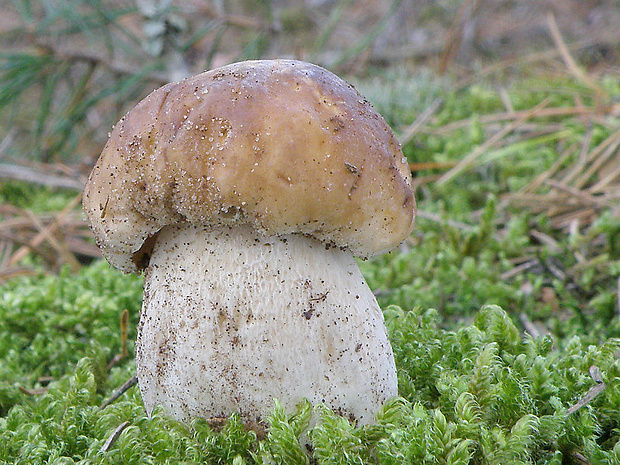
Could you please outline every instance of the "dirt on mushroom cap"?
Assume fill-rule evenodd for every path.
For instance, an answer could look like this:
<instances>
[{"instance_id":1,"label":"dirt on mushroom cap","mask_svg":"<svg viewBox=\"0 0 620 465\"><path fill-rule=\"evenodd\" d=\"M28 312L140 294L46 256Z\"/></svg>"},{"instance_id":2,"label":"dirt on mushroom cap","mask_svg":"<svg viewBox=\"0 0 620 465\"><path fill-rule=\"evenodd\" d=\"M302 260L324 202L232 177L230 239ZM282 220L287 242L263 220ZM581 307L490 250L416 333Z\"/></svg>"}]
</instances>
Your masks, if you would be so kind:
<instances>
[{"instance_id":1,"label":"dirt on mushroom cap","mask_svg":"<svg viewBox=\"0 0 620 465\"><path fill-rule=\"evenodd\" d=\"M117 124L91 175L85 191L84 209L104 254L112 264L127 272L136 271L147 262L149 245L147 240L168 224L183 223L212 225L242 223L273 234L302 233L353 251L356 255L365 257L388 250L402 241L410 232L415 212L415 205L408 168L396 139L386 122L355 89L333 74L315 65L293 60L263 60L238 63L204 73L184 81L167 85L155 91L142 101Z\"/></svg>"}]
</instances>

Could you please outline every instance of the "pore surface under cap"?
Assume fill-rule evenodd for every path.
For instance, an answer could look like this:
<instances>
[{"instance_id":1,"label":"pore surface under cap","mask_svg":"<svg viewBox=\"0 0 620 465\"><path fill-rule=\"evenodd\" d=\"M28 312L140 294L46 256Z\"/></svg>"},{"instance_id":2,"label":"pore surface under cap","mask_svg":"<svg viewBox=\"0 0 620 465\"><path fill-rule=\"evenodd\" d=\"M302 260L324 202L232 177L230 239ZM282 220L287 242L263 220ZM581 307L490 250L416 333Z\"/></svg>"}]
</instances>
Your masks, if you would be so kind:
<instances>
[{"instance_id":1,"label":"pore surface under cap","mask_svg":"<svg viewBox=\"0 0 620 465\"><path fill-rule=\"evenodd\" d=\"M92 173L85 190L84 209L103 253L113 265L127 272L139 270L148 262L149 240L164 226L179 223L206 225L246 224L270 234L302 233L351 250L358 256L364 257L390 250L410 233L415 207L409 171L393 133L383 119L355 89L333 74L315 65L294 60L262 60L237 63L204 73L181 82L166 85L147 96L117 124Z\"/></svg>"}]
</instances>

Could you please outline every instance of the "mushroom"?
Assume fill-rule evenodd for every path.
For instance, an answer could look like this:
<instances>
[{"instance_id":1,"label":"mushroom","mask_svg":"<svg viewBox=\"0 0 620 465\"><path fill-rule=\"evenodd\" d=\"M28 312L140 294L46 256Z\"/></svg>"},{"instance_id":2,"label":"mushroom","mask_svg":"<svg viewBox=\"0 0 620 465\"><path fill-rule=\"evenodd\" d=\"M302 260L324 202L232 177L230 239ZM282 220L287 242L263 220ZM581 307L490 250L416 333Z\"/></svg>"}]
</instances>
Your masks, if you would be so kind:
<instances>
[{"instance_id":1,"label":"mushroom","mask_svg":"<svg viewBox=\"0 0 620 465\"><path fill-rule=\"evenodd\" d=\"M276 399L290 411L303 399L324 404L360 425L370 423L385 400L397 394L396 368L381 311L353 256L365 258L387 251L402 242L410 233L416 210L409 170L395 137L386 122L352 86L319 66L295 60L261 60L231 64L155 90L118 122L90 176L84 194L84 210L102 252L111 264L126 272L145 272L144 297L138 332L136 363L140 390L148 414L158 403L177 420L187 421L194 417L221 418L238 411L247 425L262 429Z\"/></svg>"}]
</instances>

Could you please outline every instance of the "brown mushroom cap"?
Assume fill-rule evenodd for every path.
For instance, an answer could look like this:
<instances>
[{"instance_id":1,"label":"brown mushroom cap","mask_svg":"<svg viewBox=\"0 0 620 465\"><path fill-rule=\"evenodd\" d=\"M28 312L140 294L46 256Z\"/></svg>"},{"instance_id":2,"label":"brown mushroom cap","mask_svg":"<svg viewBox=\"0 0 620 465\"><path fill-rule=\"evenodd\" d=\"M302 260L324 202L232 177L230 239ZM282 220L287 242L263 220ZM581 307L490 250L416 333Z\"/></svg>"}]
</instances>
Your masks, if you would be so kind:
<instances>
[{"instance_id":1,"label":"brown mushroom cap","mask_svg":"<svg viewBox=\"0 0 620 465\"><path fill-rule=\"evenodd\" d=\"M180 223L212 225L248 224L268 234L301 233L350 250L358 256L365 257L384 252L399 244L410 233L415 213L415 204L408 167L392 131L383 119L355 89L337 76L318 66L295 60L262 60L236 63L158 88L126 114L115 127L87 182L84 198L84 210L104 255L115 266L126 272L135 272L147 265L154 236L164 226Z\"/></svg>"}]
</instances>

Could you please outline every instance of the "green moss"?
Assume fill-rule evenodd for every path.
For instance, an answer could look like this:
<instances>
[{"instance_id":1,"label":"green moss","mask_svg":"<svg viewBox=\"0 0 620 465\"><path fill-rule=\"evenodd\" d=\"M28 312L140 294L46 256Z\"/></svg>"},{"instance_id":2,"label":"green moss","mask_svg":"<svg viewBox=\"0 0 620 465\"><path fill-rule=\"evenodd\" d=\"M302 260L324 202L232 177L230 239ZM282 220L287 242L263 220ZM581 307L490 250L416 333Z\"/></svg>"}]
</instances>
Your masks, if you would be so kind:
<instances>
[{"instance_id":1,"label":"green moss","mask_svg":"<svg viewBox=\"0 0 620 465\"><path fill-rule=\"evenodd\" d=\"M97 262L75 277L66 270L59 276L44 276L16 279L0 287L0 412L4 413L25 396L18 388L41 388L42 379L59 379L73 371L76 363L87 354L99 369L98 383L119 382L118 375L109 379L101 371L113 356L120 352L120 315L125 308L130 312L130 345L133 345L141 297L140 279L126 276L112 269L104 262Z\"/></svg>"},{"instance_id":2,"label":"green moss","mask_svg":"<svg viewBox=\"0 0 620 465\"><path fill-rule=\"evenodd\" d=\"M48 187L44 187L29 183L16 181L10 181L8 182L0 182L0 204L10 204L19 208L28 209L35 212L46 212L62 210L72 198L76 196L77 192L68 190Z\"/></svg>"},{"instance_id":3,"label":"green moss","mask_svg":"<svg viewBox=\"0 0 620 465\"><path fill-rule=\"evenodd\" d=\"M277 403L269 420L271 427L266 438L259 441L253 432L246 431L235 414L219 432L214 430L203 420L197 419L190 425L178 424L156 409L151 418L146 418L137 388L132 388L122 399L100 411L98 407L112 387L101 388L96 360L89 358L77 361L66 360L66 371L42 396L21 398L0 420L0 462L21 464L44 463L116 464L167 463L253 463L382 464L493 463L497 464L569 463L576 452L596 463L618 463L620 404L620 363L615 355L620 349L620 340L611 339L598 346L588 345L578 337L571 338L560 352L548 338L523 338L507 314L497 306L486 306L477 313L473 323L453 331L441 330L437 312L390 307L385 314L396 356L401 397L387 402L374 425L357 428L324 407L316 406L321 421L310 429L311 406L306 402L289 415ZM596 385L589 374L590 366L597 366L607 388L587 405L570 415L567 410ZM113 445L102 451L105 442L122 424L124 428Z\"/></svg>"}]
</instances>

